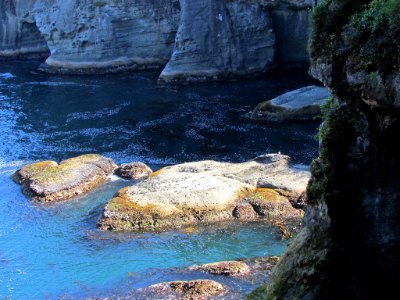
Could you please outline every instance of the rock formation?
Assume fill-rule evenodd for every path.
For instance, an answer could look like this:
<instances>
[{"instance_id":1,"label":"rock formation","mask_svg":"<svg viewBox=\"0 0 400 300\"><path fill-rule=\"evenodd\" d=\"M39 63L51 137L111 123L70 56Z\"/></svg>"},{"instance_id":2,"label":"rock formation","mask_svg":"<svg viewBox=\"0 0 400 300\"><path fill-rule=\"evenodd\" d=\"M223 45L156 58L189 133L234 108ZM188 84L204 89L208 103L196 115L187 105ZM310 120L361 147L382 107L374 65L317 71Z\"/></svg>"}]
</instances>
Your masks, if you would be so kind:
<instances>
[{"instance_id":1,"label":"rock formation","mask_svg":"<svg viewBox=\"0 0 400 300\"><path fill-rule=\"evenodd\" d=\"M400 145L394 142L400 131L400 2L396 0L376 0L350 1L327 0L318 5L313 14L313 32L311 42L311 73L325 84L333 93L335 102L320 132L320 155L312 164L312 177L307 190L308 199L305 220L306 225L293 241L273 271L271 283L268 287L262 287L251 295L250 299L389 299L395 294L400 283L400 193Z\"/></svg>"},{"instance_id":2,"label":"rock formation","mask_svg":"<svg viewBox=\"0 0 400 300\"><path fill-rule=\"evenodd\" d=\"M0 59L34 59L46 57L50 54L46 43L44 39L37 28L35 19L30 13L36 0L26 0L22 1L8 0L0 0Z\"/></svg>"},{"instance_id":3,"label":"rock formation","mask_svg":"<svg viewBox=\"0 0 400 300\"><path fill-rule=\"evenodd\" d=\"M58 163L54 161L45 161L31 164L23 167L16 172L13 177L15 181L21 184L23 192L38 202L50 202L66 200L85 193L92 190L99 185L106 181L107 177L112 174L117 167L111 159L95 154L88 154L68 159Z\"/></svg>"},{"instance_id":4,"label":"rock formation","mask_svg":"<svg viewBox=\"0 0 400 300\"><path fill-rule=\"evenodd\" d=\"M294 208L290 201L294 202L305 189L309 176L309 172L291 167L288 156L276 154L263 156L251 161L237 164L206 161L182 164L165 168L153 173L150 178L120 190L108 203L105 208L98 227L103 230L126 231L147 231L174 228L202 223L209 223L236 218L247 219L261 218L272 223L280 221L286 224L296 224L302 218L302 211ZM246 204L251 213L247 212L247 218L243 218L236 211Z\"/></svg>"},{"instance_id":5,"label":"rock formation","mask_svg":"<svg viewBox=\"0 0 400 300\"><path fill-rule=\"evenodd\" d=\"M201 300L214 299L218 297L222 296L227 293L228 289L224 286L216 281L208 280L203 280L199 280L183 281L165 282L153 285L142 289L141 292L146 296L142 299L174 299Z\"/></svg>"},{"instance_id":6,"label":"rock formation","mask_svg":"<svg viewBox=\"0 0 400 300\"><path fill-rule=\"evenodd\" d=\"M81 1L37 0L33 11L38 28L44 37L52 54L41 68L47 72L66 73L96 73L113 72L131 69L146 69L164 66L170 57L179 20L179 4L178 0L156 1L133 0L103 1Z\"/></svg>"},{"instance_id":7,"label":"rock formation","mask_svg":"<svg viewBox=\"0 0 400 300\"><path fill-rule=\"evenodd\" d=\"M321 105L325 104L330 94L326 88L314 86L307 86L281 95L273 99L259 103L254 110L246 114L245 117L253 120L268 121L302 120L311 120L321 114Z\"/></svg>"},{"instance_id":8,"label":"rock formation","mask_svg":"<svg viewBox=\"0 0 400 300\"><path fill-rule=\"evenodd\" d=\"M291 0L235 1L211 0L204 1L172 0L88 0L82 1L38 0L19 1L13 0L0 0L0 59L9 58L49 57L40 69L47 72L60 73L97 74L135 69L164 68L159 81L199 81L248 76L265 72L276 66L281 67L308 65L306 42L308 34L308 11L311 6L310 0Z\"/></svg>"},{"instance_id":9,"label":"rock formation","mask_svg":"<svg viewBox=\"0 0 400 300\"><path fill-rule=\"evenodd\" d=\"M181 0L181 18L174 51L170 60L160 75L160 80L168 82L184 80L203 81L209 79L228 78L232 76L242 76L266 71L272 68L274 61L275 35L273 30L271 18L268 11L264 11L261 5L249 2L216 0L199 1Z\"/></svg>"}]
</instances>

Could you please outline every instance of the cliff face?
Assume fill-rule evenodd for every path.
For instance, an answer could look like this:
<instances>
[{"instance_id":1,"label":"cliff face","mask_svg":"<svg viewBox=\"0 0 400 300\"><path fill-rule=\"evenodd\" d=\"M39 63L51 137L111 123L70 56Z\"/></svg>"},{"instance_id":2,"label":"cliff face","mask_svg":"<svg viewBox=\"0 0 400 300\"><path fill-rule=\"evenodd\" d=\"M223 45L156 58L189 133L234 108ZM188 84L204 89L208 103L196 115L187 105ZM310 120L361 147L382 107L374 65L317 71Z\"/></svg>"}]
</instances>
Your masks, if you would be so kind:
<instances>
[{"instance_id":1,"label":"cliff face","mask_svg":"<svg viewBox=\"0 0 400 300\"><path fill-rule=\"evenodd\" d=\"M396 0L367 0L361 1L325 0L315 9L311 42L311 73L332 90L334 98L327 110L326 119L320 131L320 156L312 164L312 178L307 189L308 203L304 229L292 243L273 272L271 283L268 287L262 287L252 294L252 298L283 299L388 299L391 292L395 292L400 283L400 173L399 146L394 142L400 131L400 18L400 2Z\"/></svg>"},{"instance_id":2,"label":"cliff face","mask_svg":"<svg viewBox=\"0 0 400 300\"><path fill-rule=\"evenodd\" d=\"M306 43L308 32L308 11L311 6L311 0L235 0L231 1L215 0L106 0L102 1L96 0L62 1L58 0L0 0L0 59L18 57L22 53L35 53L47 55L50 49L50 56L41 67L43 71L61 73L98 73L113 72L131 69L145 69L166 66L160 77L161 81L204 80L245 76L267 71L276 66L282 67L308 65L308 55L306 49Z\"/></svg>"},{"instance_id":3,"label":"cliff face","mask_svg":"<svg viewBox=\"0 0 400 300\"><path fill-rule=\"evenodd\" d=\"M228 2L224 0L215 0L199 1L181 0L181 20L172 57L160 76L162 81L172 81L184 79L191 80L202 80L208 77L228 77L234 75L245 75L249 73L261 72L270 69L274 62L275 35L273 29L270 15L258 4L236 1Z\"/></svg>"},{"instance_id":4,"label":"cliff face","mask_svg":"<svg viewBox=\"0 0 400 300\"><path fill-rule=\"evenodd\" d=\"M25 58L39 58L48 56L48 49L45 41L36 26L35 19L29 14L36 0L17 1L15 0L0 0L0 58L6 59Z\"/></svg>"},{"instance_id":5,"label":"cliff face","mask_svg":"<svg viewBox=\"0 0 400 300\"><path fill-rule=\"evenodd\" d=\"M179 20L179 2L175 0L134 0L100 1L84 0L80 1L38 0L33 11L40 31L44 37L52 53L41 68L49 72L72 73L95 73L110 72L131 69L139 69L159 67L164 66L170 57Z\"/></svg>"}]
</instances>

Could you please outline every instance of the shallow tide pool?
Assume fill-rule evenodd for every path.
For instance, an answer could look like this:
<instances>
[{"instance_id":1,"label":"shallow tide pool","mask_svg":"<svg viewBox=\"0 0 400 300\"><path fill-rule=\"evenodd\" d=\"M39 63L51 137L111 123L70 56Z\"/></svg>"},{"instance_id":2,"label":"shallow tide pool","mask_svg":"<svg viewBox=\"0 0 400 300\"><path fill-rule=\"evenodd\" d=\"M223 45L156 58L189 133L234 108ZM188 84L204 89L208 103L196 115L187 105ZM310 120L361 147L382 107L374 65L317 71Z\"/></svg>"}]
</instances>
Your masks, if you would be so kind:
<instances>
[{"instance_id":1,"label":"shallow tide pool","mask_svg":"<svg viewBox=\"0 0 400 300\"><path fill-rule=\"evenodd\" d=\"M122 180L111 181L88 195L68 202L45 206L34 204L22 195L19 187L10 178L11 174L21 166L34 161L49 159L59 160L85 153L99 153L112 158L118 163L140 160L148 164L154 169L170 164L206 159L237 162L248 160L260 154L278 152L290 155L296 163L307 165L317 154L317 144L313 138L318 122L262 124L244 120L240 116L261 101L314 82L306 75L294 72L240 82L194 85L179 87L161 87L156 84L157 73L146 72L96 76L54 76L34 73L35 63L0 63L0 297L12 299L77 298L125 295L129 290L168 280L177 279L169 270L174 267L183 267L206 262L282 254L287 244L274 230L265 225L255 223L238 225L222 224L200 228L198 232L191 234L174 231L152 234L120 234L98 232L96 225L106 201L120 188L130 183ZM245 294L255 287L259 281L236 288Z\"/></svg>"}]
</instances>

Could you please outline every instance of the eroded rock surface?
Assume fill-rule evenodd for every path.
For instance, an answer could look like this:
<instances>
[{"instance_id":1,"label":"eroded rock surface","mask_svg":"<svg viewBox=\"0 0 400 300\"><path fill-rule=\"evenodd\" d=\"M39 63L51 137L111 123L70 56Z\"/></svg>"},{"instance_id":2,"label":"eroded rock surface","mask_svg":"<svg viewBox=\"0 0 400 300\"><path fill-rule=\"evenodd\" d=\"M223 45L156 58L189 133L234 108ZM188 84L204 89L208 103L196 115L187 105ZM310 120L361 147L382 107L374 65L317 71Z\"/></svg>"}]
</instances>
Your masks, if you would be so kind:
<instances>
[{"instance_id":1,"label":"eroded rock surface","mask_svg":"<svg viewBox=\"0 0 400 300\"><path fill-rule=\"evenodd\" d=\"M181 18L174 50L170 60L160 75L160 80L164 82L183 81L202 81L211 79L226 78L234 76L242 76L267 71L274 65L275 35L269 13L263 9L261 5L253 2L216 0L198 1L181 0Z\"/></svg>"},{"instance_id":2,"label":"eroded rock surface","mask_svg":"<svg viewBox=\"0 0 400 300\"><path fill-rule=\"evenodd\" d=\"M146 294L147 299L195 299L200 300L214 299L215 297L222 296L227 292L227 288L221 284L215 281L209 280L193 280L191 281L178 281L161 283L153 285L143 289L142 289L141 293Z\"/></svg>"},{"instance_id":3,"label":"eroded rock surface","mask_svg":"<svg viewBox=\"0 0 400 300\"><path fill-rule=\"evenodd\" d=\"M139 69L158 68L166 64L170 57L179 20L179 0L155 1L127 0L111 1L79 1L37 0L33 12L35 16L37 26L44 37L52 54L40 68L45 71L56 73L101 73L122 71L132 69Z\"/></svg>"},{"instance_id":4,"label":"eroded rock surface","mask_svg":"<svg viewBox=\"0 0 400 300\"><path fill-rule=\"evenodd\" d=\"M26 0L22 1L14 0L0 0L0 60L11 59L31 59L44 58L49 56L49 50L45 41L37 27L35 19L31 13L36 0Z\"/></svg>"},{"instance_id":5,"label":"eroded rock surface","mask_svg":"<svg viewBox=\"0 0 400 300\"><path fill-rule=\"evenodd\" d=\"M91 190L106 181L107 177L113 173L115 168L117 167L111 159L95 154L88 154L68 159L58 163L54 161L45 161L31 164L23 167L14 174L14 179L22 185L22 191L34 200L41 202L50 202L66 200L85 193Z\"/></svg>"},{"instance_id":6,"label":"eroded rock surface","mask_svg":"<svg viewBox=\"0 0 400 300\"><path fill-rule=\"evenodd\" d=\"M115 172L116 175L122 178L127 179L137 180L144 179L151 175L152 171L147 165L141 162L133 162L131 163L123 164L116 169Z\"/></svg>"},{"instance_id":7,"label":"eroded rock surface","mask_svg":"<svg viewBox=\"0 0 400 300\"><path fill-rule=\"evenodd\" d=\"M189 270L201 271L215 275L236 276L242 276L250 273L251 269L245 262L239 261L223 261L221 262L217 262L213 263L190 267Z\"/></svg>"},{"instance_id":8,"label":"eroded rock surface","mask_svg":"<svg viewBox=\"0 0 400 300\"><path fill-rule=\"evenodd\" d=\"M300 220L302 216L302 211L293 208L289 200L296 199L305 189L309 176L309 172L291 167L287 156L276 154L262 156L248 162L239 164L210 161L187 163L164 168L152 174L150 178L120 190L106 206L98 226L103 230L132 231L155 230L188 226L198 223L205 223L233 219L235 215L241 217L235 212L245 203L249 203L254 211L251 215L252 219L260 216L272 222L277 220L288 221Z\"/></svg>"}]
</instances>

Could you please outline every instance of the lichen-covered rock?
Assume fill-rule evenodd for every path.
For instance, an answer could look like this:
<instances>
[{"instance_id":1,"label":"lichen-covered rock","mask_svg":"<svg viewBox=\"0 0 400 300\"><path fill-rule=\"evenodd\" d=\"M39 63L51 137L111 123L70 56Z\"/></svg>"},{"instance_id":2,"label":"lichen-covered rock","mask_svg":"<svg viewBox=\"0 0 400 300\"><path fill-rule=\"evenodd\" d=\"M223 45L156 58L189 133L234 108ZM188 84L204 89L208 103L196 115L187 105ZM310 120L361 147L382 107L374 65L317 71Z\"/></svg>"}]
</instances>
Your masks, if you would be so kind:
<instances>
[{"instance_id":1,"label":"lichen-covered rock","mask_svg":"<svg viewBox=\"0 0 400 300\"><path fill-rule=\"evenodd\" d=\"M150 176L152 172L152 170L145 164L141 162L131 162L133 163L123 164L116 169L115 172L116 175L122 178L136 180L144 179Z\"/></svg>"},{"instance_id":2,"label":"lichen-covered rock","mask_svg":"<svg viewBox=\"0 0 400 300\"><path fill-rule=\"evenodd\" d=\"M218 262L195 266L190 267L189 270L196 270L206 272L214 275L237 276L241 276L249 274L251 270L249 266L244 262L240 261L221 261L223 262Z\"/></svg>"},{"instance_id":3,"label":"lichen-covered rock","mask_svg":"<svg viewBox=\"0 0 400 300\"><path fill-rule=\"evenodd\" d=\"M155 230L188 226L199 223L207 223L232 219L245 203L254 205L255 210L247 204L247 210L253 209L252 216L256 216L257 209L262 216L269 221L275 221L282 220L285 212L289 212L288 220L296 214L289 210L291 205L287 197L279 196L279 190L287 190L289 194L300 194L304 191L310 175L307 171L295 169L289 163L289 157L282 155L272 154L259 157L254 160L243 163L223 163L212 161L203 161L183 164L167 167L155 172L147 179L121 190L109 201L104 210L99 226L103 230L121 230L128 231ZM276 189L278 191L265 192L270 189L259 189L265 186ZM272 212L268 214L258 207L270 208ZM264 204L256 204L255 196L259 202ZM301 211L297 216L301 219ZM283 205L285 200L287 205Z\"/></svg>"},{"instance_id":4,"label":"lichen-covered rock","mask_svg":"<svg viewBox=\"0 0 400 300\"><path fill-rule=\"evenodd\" d=\"M303 216L303 210L295 209L289 201L287 197L283 196L278 192L272 189L266 188L258 188L246 196L246 201L248 201L259 215L264 216L265 218L274 222L295 223L299 221Z\"/></svg>"},{"instance_id":5,"label":"lichen-covered rock","mask_svg":"<svg viewBox=\"0 0 400 300\"><path fill-rule=\"evenodd\" d=\"M300 120L311 120L317 116L320 115L321 111L320 107L325 103L330 94L326 87L308 86L292 91L288 92L268 101L262 102L251 112L244 116L254 120L271 121Z\"/></svg>"},{"instance_id":6,"label":"lichen-covered rock","mask_svg":"<svg viewBox=\"0 0 400 300\"><path fill-rule=\"evenodd\" d=\"M222 296L227 292L227 288L221 284L215 281L209 280L193 280L191 281L178 281L161 283L150 286L146 288L141 289L141 292L145 295L146 299L186 299L201 300L214 299L215 297Z\"/></svg>"},{"instance_id":7,"label":"lichen-covered rock","mask_svg":"<svg viewBox=\"0 0 400 300\"><path fill-rule=\"evenodd\" d=\"M26 0L22 1L14 0L0 0L0 60L15 59L35 59L49 57L49 50L45 41L37 28L35 19L31 13L34 4L37 0Z\"/></svg>"},{"instance_id":8,"label":"lichen-covered rock","mask_svg":"<svg viewBox=\"0 0 400 300\"><path fill-rule=\"evenodd\" d=\"M51 202L65 200L85 193L93 189L105 181L109 175L113 174L115 168L117 167L111 159L95 154L88 154L62 161L59 165L53 161L45 161L32 164L23 167L14 174L14 179L22 185L23 192L29 196L34 200L41 202Z\"/></svg>"},{"instance_id":9,"label":"lichen-covered rock","mask_svg":"<svg viewBox=\"0 0 400 300\"><path fill-rule=\"evenodd\" d=\"M169 173L150 178L133 186L122 189L117 194L106 206L99 227L104 230L153 230L190 225L199 222L212 222L229 219L237 199L241 198L253 187L241 182L227 178L194 173Z\"/></svg>"},{"instance_id":10,"label":"lichen-covered rock","mask_svg":"<svg viewBox=\"0 0 400 300\"><path fill-rule=\"evenodd\" d=\"M160 75L160 81L164 82L187 81L199 81L228 78L234 76L243 76L267 71L274 65L275 37L271 18L267 10L264 10L260 4L247 1L229 1L219 0L195 1L181 0L181 18L176 40L175 47L170 60Z\"/></svg>"},{"instance_id":11,"label":"lichen-covered rock","mask_svg":"<svg viewBox=\"0 0 400 300\"><path fill-rule=\"evenodd\" d=\"M115 1L79 1L37 0L33 11L39 31L44 37L52 54L40 68L44 71L58 73L102 73L122 71L130 69L137 69L158 68L166 64L170 57L179 20L179 0L160 1L121 0Z\"/></svg>"}]
</instances>

